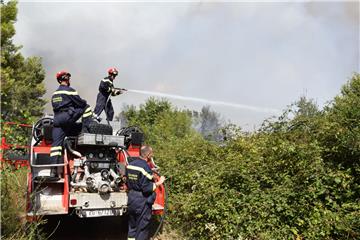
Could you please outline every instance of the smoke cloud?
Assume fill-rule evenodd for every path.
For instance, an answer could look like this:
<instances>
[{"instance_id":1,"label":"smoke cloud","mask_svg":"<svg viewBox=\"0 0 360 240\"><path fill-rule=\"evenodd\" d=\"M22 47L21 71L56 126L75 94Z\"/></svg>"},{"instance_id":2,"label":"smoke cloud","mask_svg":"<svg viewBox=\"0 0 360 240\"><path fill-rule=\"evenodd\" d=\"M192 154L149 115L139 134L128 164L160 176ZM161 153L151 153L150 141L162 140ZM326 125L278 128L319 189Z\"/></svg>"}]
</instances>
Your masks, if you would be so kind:
<instances>
[{"instance_id":1,"label":"smoke cloud","mask_svg":"<svg viewBox=\"0 0 360 240\"><path fill-rule=\"evenodd\" d=\"M30 2L20 1L15 42L24 46L22 52L27 56L41 56L47 73L46 81L47 93L45 97L49 99L57 86L54 73L63 69L72 72L72 85L94 108L99 82L106 74L106 69L113 66L119 68L119 75L114 83L119 87L177 95L269 109L283 109L302 95L315 99L321 106L334 97L354 71L359 71L359 2L276 3L222 2L212 2L196 3L183 2L161 3L133 2ZM250 129L274 113L260 112L226 106L212 105L212 109L246 129ZM148 96L128 92L113 99L115 113L119 112L124 104L141 104ZM185 101L178 99L168 99L177 106L199 110L204 103ZM50 104L46 111L51 112Z\"/></svg>"}]
</instances>

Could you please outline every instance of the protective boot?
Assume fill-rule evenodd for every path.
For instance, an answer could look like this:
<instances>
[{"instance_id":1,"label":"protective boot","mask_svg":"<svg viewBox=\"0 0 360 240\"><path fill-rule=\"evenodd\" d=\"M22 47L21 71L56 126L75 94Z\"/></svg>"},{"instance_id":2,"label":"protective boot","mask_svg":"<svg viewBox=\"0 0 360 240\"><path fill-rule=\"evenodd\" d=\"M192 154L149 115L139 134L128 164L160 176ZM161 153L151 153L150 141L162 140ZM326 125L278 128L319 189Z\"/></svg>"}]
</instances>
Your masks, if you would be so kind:
<instances>
[{"instance_id":1,"label":"protective boot","mask_svg":"<svg viewBox=\"0 0 360 240\"><path fill-rule=\"evenodd\" d=\"M64 177L62 177L63 173L63 166L59 166L58 168L57 166L57 177L61 179Z\"/></svg>"},{"instance_id":2,"label":"protective boot","mask_svg":"<svg viewBox=\"0 0 360 240\"><path fill-rule=\"evenodd\" d=\"M82 121L82 131L80 132L85 133L90 133L90 128L91 128L90 126L92 125L99 124L97 120L95 119L97 118L95 118L91 116L92 117L83 118Z\"/></svg>"},{"instance_id":3,"label":"protective boot","mask_svg":"<svg viewBox=\"0 0 360 240\"><path fill-rule=\"evenodd\" d=\"M101 117L96 115L95 113L94 116L94 120L96 120L99 124L102 120L102 118Z\"/></svg>"},{"instance_id":4,"label":"protective boot","mask_svg":"<svg viewBox=\"0 0 360 240\"><path fill-rule=\"evenodd\" d=\"M52 181L57 181L61 178L58 177L57 168L58 167L55 167L51 168L51 170L50 175L47 180Z\"/></svg>"}]
</instances>

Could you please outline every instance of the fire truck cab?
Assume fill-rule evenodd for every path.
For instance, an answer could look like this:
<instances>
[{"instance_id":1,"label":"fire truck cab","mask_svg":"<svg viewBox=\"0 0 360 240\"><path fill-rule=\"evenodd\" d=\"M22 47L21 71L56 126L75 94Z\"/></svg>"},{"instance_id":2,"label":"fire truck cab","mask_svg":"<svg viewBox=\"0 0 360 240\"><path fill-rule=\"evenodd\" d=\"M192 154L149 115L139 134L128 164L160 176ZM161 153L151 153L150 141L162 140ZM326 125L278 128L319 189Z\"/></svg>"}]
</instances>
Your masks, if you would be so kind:
<instances>
[{"instance_id":1,"label":"fire truck cab","mask_svg":"<svg viewBox=\"0 0 360 240\"><path fill-rule=\"evenodd\" d=\"M50 163L50 152L52 137L53 117L45 117L36 122L33 127L29 163L30 169L27 180L27 214L29 221L39 216L66 214L74 213L81 218L115 216L120 216L125 214L127 210L127 192L125 170L128 163L135 157L140 156L140 148L143 142L143 134L139 128L135 127L122 128L114 122L109 125L97 124L92 127L90 133L82 133L77 136L69 136L65 138L63 149L63 162L56 164ZM156 189L157 197L153 206L153 214L161 215L164 211L165 197L165 189L163 185ZM152 160L148 164L152 168L155 181L159 178L158 168ZM50 172L56 166L60 178L54 179L50 177Z\"/></svg>"}]
</instances>

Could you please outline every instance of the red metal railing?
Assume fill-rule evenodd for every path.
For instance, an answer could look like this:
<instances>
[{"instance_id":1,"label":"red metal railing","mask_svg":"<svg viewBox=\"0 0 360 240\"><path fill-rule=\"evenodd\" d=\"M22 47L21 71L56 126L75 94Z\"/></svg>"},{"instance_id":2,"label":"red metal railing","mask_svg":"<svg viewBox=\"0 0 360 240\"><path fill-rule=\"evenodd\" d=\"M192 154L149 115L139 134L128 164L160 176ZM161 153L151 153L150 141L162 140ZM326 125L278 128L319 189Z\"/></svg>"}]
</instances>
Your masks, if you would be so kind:
<instances>
[{"instance_id":1,"label":"red metal railing","mask_svg":"<svg viewBox=\"0 0 360 240\"><path fill-rule=\"evenodd\" d=\"M29 140L31 132L32 125L12 122L3 122L1 128L1 134L0 157L0 165L7 163L11 165L16 169L20 167L29 166L29 162L28 159L21 158L20 155L17 155L16 152L24 152L23 156L30 154L30 145L23 145L15 143L8 142L10 137L9 137L16 128L24 130L25 129L24 138ZM21 131L18 131L18 135L19 133ZM11 157L10 159L9 154Z\"/></svg>"}]
</instances>

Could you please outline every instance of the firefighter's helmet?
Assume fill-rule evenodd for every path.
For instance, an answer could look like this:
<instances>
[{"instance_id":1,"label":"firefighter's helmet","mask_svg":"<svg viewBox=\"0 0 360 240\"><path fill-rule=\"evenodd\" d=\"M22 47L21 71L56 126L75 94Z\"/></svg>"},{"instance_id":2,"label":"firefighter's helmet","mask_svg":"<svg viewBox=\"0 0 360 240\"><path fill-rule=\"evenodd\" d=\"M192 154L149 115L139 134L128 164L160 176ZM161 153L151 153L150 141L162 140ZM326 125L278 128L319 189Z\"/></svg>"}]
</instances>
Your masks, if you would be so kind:
<instances>
[{"instance_id":1,"label":"firefighter's helmet","mask_svg":"<svg viewBox=\"0 0 360 240\"><path fill-rule=\"evenodd\" d=\"M60 82L65 80L69 80L69 79L71 76L72 75L68 72L64 71L61 71L57 73L56 76L58 82L60 83Z\"/></svg>"},{"instance_id":2,"label":"firefighter's helmet","mask_svg":"<svg viewBox=\"0 0 360 240\"><path fill-rule=\"evenodd\" d=\"M118 70L117 69L113 67L114 68L109 68L108 71L109 76L112 75L113 76L117 76L118 74Z\"/></svg>"}]
</instances>

